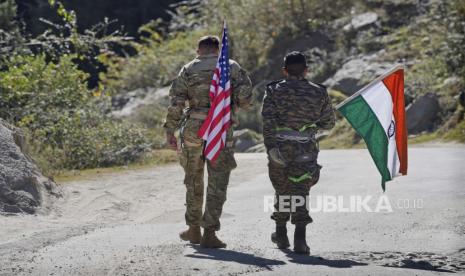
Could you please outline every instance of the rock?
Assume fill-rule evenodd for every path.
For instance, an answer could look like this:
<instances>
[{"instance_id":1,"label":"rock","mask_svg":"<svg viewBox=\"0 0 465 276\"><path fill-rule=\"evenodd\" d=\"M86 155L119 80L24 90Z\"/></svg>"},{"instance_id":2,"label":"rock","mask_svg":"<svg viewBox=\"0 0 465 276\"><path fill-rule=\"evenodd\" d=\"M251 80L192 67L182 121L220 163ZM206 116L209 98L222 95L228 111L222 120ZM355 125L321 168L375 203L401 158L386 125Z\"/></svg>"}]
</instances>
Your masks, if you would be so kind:
<instances>
[{"instance_id":1,"label":"rock","mask_svg":"<svg viewBox=\"0 0 465 276\"><path fill-rule=\"evenodd\" d=\"M260 143L256 145L247 149L245 152L250 153L259 153L266 152L266 148L264 144L265 143Z\"/></svg>"},{"instance_id":2,"label":"rock","mask_svg":"<svg viewBox=\"0 0 465 276\"><path fill-rule=\"evenodd\" d=\"M314 82L320 83L332 76L337 70L334 62L331 62L338 57L334 57L337 53L328 53L327 49L323 49L316 47L306 50L302 52L307 56L307 61L310 65L310 68L308 72L307 78Z\"/></svg>"},{"instance_id":3,"label":"rock","mask_svg":"<svg viewBox=\"0 0 465 276\"><path fill-rule=\"evenodd\" d=\"M418 15L427 12L432 1L426 0L365 0L364 3L368 8L377 10L382 9L384 15L381 19L383 23L390 27L395 28L407 24Z\"/></svg>"},{"instance_id":4,"label":"rock","mask_svg":"<svg viewBox=\"0 0 465 276\"><path fill-rule=\"evenodd\" d=\"M114 110L112 113L112 116L119 118L131 116L136 111L143 106L146 105L157 103L164 106L167 106L169 101L168 97L169 91L169 86L157 89L153 88L136 89L136 90L125 93L121 95L115 96L112 99L112 106Z\"/></svg>"},{"instance_id":5,"label":"rock","mask_svg":"<svg viewBox=\"0 0 465 276\"><path fill-rule=\"evenodd\" d=\"M455 76L453 76L444 80L442 86L444 87L442 88L447 88L457 90L459 90L461 85L461 81L459 77Z\"/></svg>"},{"instance_id":6,"label":"rock","mask_svg":"<svg viewBox=\"0 0 465 276\"><path fill-rule=\"evenodd\" d=\"M111 100L112 108L116 110L120 110L124 108L127 105L132 102L136 100L134 99L142 98L151 91L151 88L145 89L140 88L142 89L137 89L132 91L126 92L124 92L115 96L113 96Z\"/></svg>"},{"instance_id":7,"label":"rock","mask_svg":"<svg viewBox=\"0 0 465 276\"><path fill-rule=\"evenodd\" d=\"M31 214L36 212L40 206L45 207L50 202L51 196L59 196L60 192L56 184L42 175L33 161L23 151L25 147L25 140L21 131L0 119L0 212L13 213L18 213L23 212Z\"/></svg>"},{"instance_id":8,"label":"rock","mask_svg":"<svg viewBox=\"0 0 465 276\"><path fill-rule=\"evenodd\" d=\"M345 31L349 31L353 30L357 31L368 28L375 25L378 21L379 17L378 16L375 12L369 12L357 15L351 19L350 23L344 26L343 29Z\"/></svg>"},{"instance_id":9,"label":"rock","mask_svg":"<svg viewBox=\"0 0 465 276\"><path fill-rule=\"evenodd\" d=\"M235 150L237 152L245 152L250 148L257 145L258 144L262 141L261 136L254 131L249 129L242 129L234 132Z\"/></svg>"},{"instance_id":10,"label":"rock","mask_svg":"<svg viewBox=\"0 0 465 276\"><path fill-rule=\"evenodd\" d=\"M429 93L422 96L416 100L409 105L406 110L407 122L407 126L409 134L414 134L419 133L426 130L431 130L434 126L434 122L440 112L440 108L439 101L437 97L434 93Z\"/></svg>"},{"instance_id":11,"label":"rock","mask_svg":"<svg viewBox=\"0 0 465 276\"><path fill-rule=\"evenodd\" d=\"M378 54L373 54L366 56L359 56L350 60L343 65L331 78L326 80L323 84L331 88L342 92L346 95L349 96L358 91L358 90L389 69L393 67L392 63L383 62L377 60Z\"/></svg>"},{"instance_id":12,"label":"rock","mask_svg":"<svg viewBox=\"0 0 465 276\"><path fill-rule=\"evenodd\" d=\"M271 79L273 80L283 78L282 69L284 56L291 51L298 51L305 52L313 48L317 48L321 51L324 49L329 52L333 50L334 46L334 39L331 39L331 33L319 31L313 31L315 32L310 32L303 35L294 36L290 35L290 32L283 32L276 37L275 42L268 52L266 57L267 61L266 65L262 66L251 72L251 77L253 82L257 82L264 79Z\"/></svg>"}]
</instances>

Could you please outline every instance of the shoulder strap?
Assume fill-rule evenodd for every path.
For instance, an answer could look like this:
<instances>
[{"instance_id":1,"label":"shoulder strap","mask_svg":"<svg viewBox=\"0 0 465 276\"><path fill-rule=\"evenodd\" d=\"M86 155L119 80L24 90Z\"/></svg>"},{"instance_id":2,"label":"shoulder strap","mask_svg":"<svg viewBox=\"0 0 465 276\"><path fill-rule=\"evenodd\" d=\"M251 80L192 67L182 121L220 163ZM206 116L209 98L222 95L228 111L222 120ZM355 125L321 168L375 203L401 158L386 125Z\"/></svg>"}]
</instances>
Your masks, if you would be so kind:
<instances>
[{"instance_id":1,"label":"shoulder strap","mask_svg":"<svg viewBox=\"0 0 465 276\"><path fill-rule=\"evenodd\" d=\"M313 85L318 87L318 88L326 90L328 88L324 85L319 83L309 81L309 83Z\"/></svg>"},{"instance_id":2,"label":"shoulder strap","mask_svg":"<svg viewBox=\"0 0 465 276\"><path fill-rule=\"evenodd\" d=\"M273 81L267 84L266 87L271 87L271 86L280 82L284 80L282 79L274 81Z\"/></svg>"}]
</instances>

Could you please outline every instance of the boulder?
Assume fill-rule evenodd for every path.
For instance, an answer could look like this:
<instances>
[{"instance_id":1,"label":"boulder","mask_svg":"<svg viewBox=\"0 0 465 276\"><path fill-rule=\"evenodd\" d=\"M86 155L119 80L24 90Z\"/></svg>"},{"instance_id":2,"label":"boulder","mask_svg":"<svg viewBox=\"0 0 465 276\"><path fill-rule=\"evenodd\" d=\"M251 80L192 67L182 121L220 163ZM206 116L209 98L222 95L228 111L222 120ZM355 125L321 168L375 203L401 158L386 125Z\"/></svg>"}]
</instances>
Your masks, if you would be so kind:
<instances>
[{"instance_id":1,"label":"boulder","mask_svg":"<svg viewBox=\"0 0 465 276\"><path fill-rule=\"evenodd\" d=\"M266 148L264 144L265 143L260 143L256 145L247 149L246 152L249 153L259 153L266 152Z\"/></svg>"},{"instance_id":2,"label":"boulder","mask_svg":"<svg viewBox=\"0 0 465 276\"><path fill-rule=\"evenodd\" d=\"M406 114L407 126L409 134L415 134L419 133L423 131L432 130L434 126L434 122L437 118L440 111L440 107L438 97L433 93L428 93L413 101L408 107L407 105Z\"/></svg>"},{"instance_id":3,"label":"boulder","mask_svg":"<svg viewBox=\"0 0 465 276\"><path fill-rule=\"evenodd\" d=\"M346 24L343 28L344 31L349 31L353 30L357 31L365 29L373 26L377 24L379 20L378 14L374 12L368 12L354 16L351 20L350 23Z\"/></svg>"},{"instance_id":4,"label":"boulder","mask_svg":"<svg viewBox=\"0 0 465 276\"><path fill-rule=\"evenodd\" d=\"M332 77L326 80L323 84L335 90L342 91L345 95L349 96L356 92L361 88L389 69L392 68L393 64L387 62L379 61L377 53L371 55L359 56L351 59L345 63L343 65Z\"/></svg>"},{"instance_id":5,"label":"boulder","mask_svg":"<svg viewBox=\"0 0 465 276\"><path fill-rule=\"evenodd\" d=\"M320 31L315 31L296 36L290 34L292 32L284 32L280 34L275 38L275 42L270 49L266 56L267 61L265 65L251 72L251 78L254 83L264 79L271 79L273 80L283 78L282 69L284 56L291 51L297 51L306 52L313 48L318 49L320 52L325 51L331 52L334 48L334 39L330 39L332 34ZM313 58L310 55L309 58Z\"/></svg>"},{"instance_id":6,"label":"boulder","mask_svg":"<svg viewBox=\"0 0 465 276\"><path fill-rule=\"evenodd\" d=\"M408 24L411 20L415 20L415 17L422 13L427 13L434 1L426 0L365 0L364 3L370 10L382 10L383 17L381 19L383 23L392 28L397 28L403 25Z\"/></svg>"},{"instance_id":7,"label":"boulder","mask_svg":"<svg viewBox=\"0 0 465 276\"><path fill-rule=\"evenodd\" d=\"M169 102L169 86L157 89L155 88L149 88L139 89L121 94L112 98L112 106L114 110L112 114L115 118L119 118L128 117L134 114L137 110L146 105L155 104L159 104L165 106L167 106Z\"/></svg>"},{"instance_id":8,"label":"boulder","mask_svg":"<svg viewBox=\"0 0 465 276\"><path fill-rule=\"evenodd\" d=\"M250 148L258 144L262 141L261 135L257 134L255 131L248 129L242 129L234 132L235 150L237 152L245 152Z\"/></svg>"},{"instance_id":9,"label":"boulder","mask_svg":"<svg viewBox=\"0 0 465 276\"><path fill-rule=\"evenodd\" d=\"M27 213L31 214L36 212L41 206L46 208L52 197L60 196L60 191L54 182L42 175L33 161L24 153L25 145L25 141L24 136L20 130L0 119L0 213Z\"/></svg>"}]
</instances>

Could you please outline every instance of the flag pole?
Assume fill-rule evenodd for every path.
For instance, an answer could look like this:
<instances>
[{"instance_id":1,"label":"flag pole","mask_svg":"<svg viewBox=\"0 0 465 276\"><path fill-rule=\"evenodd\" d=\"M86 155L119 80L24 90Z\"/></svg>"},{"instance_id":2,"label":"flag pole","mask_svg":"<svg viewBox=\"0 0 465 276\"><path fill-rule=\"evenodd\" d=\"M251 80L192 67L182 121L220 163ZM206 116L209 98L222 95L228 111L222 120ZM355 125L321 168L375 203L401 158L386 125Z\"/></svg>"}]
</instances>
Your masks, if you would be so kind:
<instances>
[{"instance_id":1,"label":"flag pole","mask_svg":"<svg viewBox=\"0 0 465 276\"><path fill-rule=\"evenodd\" d=\"M334 108L337 110L350 101L364 92L372 86L378 82L396 71L400 69L404 69L404 67L402 64L398 64L384 73L368 84L340 103Z\"/></svg>"}]
</instances>

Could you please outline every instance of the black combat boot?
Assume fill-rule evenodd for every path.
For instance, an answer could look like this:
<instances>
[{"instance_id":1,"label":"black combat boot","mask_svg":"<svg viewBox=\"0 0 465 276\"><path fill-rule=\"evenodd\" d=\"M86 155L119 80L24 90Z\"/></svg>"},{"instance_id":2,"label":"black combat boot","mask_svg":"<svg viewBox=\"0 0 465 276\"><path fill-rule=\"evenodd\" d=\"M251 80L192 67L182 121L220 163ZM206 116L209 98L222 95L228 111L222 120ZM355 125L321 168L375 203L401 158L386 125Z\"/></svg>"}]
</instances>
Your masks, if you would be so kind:
<instances>
[{"instance_id":1,"label":"black combat boot","mask_svg":"<svg viewBox=\"0 0 465 276\"><path fill-rule=\"evenodd\" d=\"M296 224L294 236L294 252L300 254L310 254L310 249L306 242L306 224Z\"/></svg>"},{"instance_id":2,"label":"black combat boot","mask_svg":"<svg viewBox=\"0 0 465 276\"><path fill-rule=\"evenodd\" d=\"M285 224L276 224L276 232L272 233L271 238L272 242L276 244L279 249L286 249L290 247L289 239L288 238L287 233L287 229Z\"/></svg>"}]
</instances>

